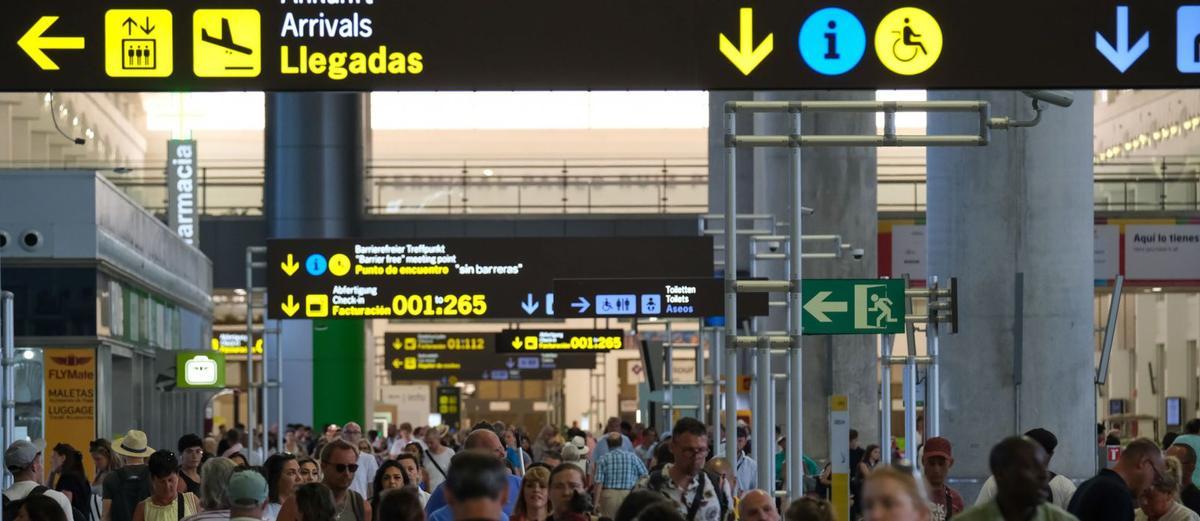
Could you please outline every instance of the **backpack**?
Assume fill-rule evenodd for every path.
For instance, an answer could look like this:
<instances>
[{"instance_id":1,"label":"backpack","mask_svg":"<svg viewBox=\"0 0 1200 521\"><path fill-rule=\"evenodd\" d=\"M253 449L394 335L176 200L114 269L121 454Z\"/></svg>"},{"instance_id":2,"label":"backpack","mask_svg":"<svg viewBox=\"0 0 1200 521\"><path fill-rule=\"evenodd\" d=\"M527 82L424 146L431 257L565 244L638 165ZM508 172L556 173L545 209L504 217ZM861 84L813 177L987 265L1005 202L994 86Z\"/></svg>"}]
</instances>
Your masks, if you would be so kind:
<instances>
[{"instance_id":1,"label":"backpack","mask_svg":"<svg viewBox=\"0 0 1200 521\"><path fill-rule=\"evenodd\" d=\"M151 496L151 486L147 467L133 468L127 467L113 471L107 479L105 489L109 489L108 483L115 480L115 495L111 498L110 521L132 521L134 511L137 504Z\"/></svg>"},{"instance_id":2,"label":"backpack","mask_svg":"<svg viewBox=\"0 0 1200 521\"><path fill-rule=\"evenodd\" d=\"M701 474L706 480L712 484L717 497L720 510L720 520L726 520L729 513L729 501L724 492L723 488L719 487L720 477L716 474L705 469ZM661 491L667 483L667 478L661 468L650 473L647 485L653 490L657 491ZM701 489L697 494L693 503L689 508L689 513L685 521L695 521L695 516L698 511L704 484L701 482Z\"/></svg>"},{"instance_id":3,"label":"backpack","mask_svg":"<svg viewBox=\"0 0 1200 521\"><path fill-rule=\"evenodd\" d=\"M29 498L42 495L49 490L47 487L39 485L29 492L26 497L19 500L10 500L7 495L3 496L3 521L11 521L15 520L22 505ZM75 521L86 521L89 519L83 512L71 505L72 512L72 516Z\"/></svg>"}]
</instances>

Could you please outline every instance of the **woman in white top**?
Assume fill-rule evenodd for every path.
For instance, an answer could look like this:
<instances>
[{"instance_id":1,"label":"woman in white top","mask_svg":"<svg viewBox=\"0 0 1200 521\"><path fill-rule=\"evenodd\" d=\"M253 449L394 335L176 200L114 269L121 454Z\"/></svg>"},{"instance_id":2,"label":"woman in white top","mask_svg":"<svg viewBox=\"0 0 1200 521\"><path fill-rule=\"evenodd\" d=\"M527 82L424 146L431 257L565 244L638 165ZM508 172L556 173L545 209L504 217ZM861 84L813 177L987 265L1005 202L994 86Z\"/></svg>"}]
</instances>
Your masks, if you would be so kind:
<instances>
[{"instance_id":1,"label":"woman in white top","mask_svg":"<svg viewBox=\"0 0 1200 521\"><path fill-rule=\"evenodd\" d=\"M456 452L443 444L443 440L448 433L448 427L443 424L428 430L426 436L427 447L424 464L428 477L429 492L434 491L445 479L448 471L451 459Z\"/></svg>"},{"instance_id":2,"label":"woman in white top","mask_svg":"<svg viewBox=\"0 0 1200 521\"><path fill-rule=\"evenodd\" d=\"M270 456L264 466L264 472L267 478L269 502L263 514L263 521L274 521L277 517L282 506L288 499L292 497L296 488L300 486L302 482L299 463L295 455L286 453Z\"/></svg>"},{"instance_id":3,"label":"woman in white top","mask_svg":"<svg viewBox=\"0 0 1200 521\"><path fill-rule=\"evenodd\" d=\"M1166 471L1162 474L1139 496L1138 501L1140 508L1135 511L1136 521L1200 521L1200 516L1181 504L1178 497L1181 488L1182 480L1181 465L1178 459L1171 457L1165 458Z\"/></svg>"}]
</instances>

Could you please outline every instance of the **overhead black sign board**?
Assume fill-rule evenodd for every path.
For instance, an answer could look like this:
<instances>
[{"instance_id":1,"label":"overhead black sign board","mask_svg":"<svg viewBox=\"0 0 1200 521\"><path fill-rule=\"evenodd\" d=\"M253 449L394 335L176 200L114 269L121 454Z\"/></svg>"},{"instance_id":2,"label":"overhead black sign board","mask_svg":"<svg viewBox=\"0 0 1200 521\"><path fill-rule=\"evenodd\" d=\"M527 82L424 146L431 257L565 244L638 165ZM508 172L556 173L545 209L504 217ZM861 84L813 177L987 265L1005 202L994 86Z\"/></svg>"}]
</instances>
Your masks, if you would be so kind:
<instances>
[{"instance_id":1,"label":"overhead black sign board","mask_svg":"<svg viewBox=\"0 0 1200 521\"><path fill-rule=\"evenodd\" d=\"M494 346L497 335L489 333L385 333L385 363L394 381L409 381L432 380L453 377L461 380L548 379L548 372L557 369L591 369L595 367L595 354L586 354L546 352L534 352L518 354L496 354Z\"/></svg>"},{"instance_id":2,"label":"overhead black sign board","mask_svg":"<svg viewBox=\"0 0 1200 521\"><path fill-rule=\"evenodd\" d=\"M304 318L475 319L511 319L571 316L569 307L553 294L555 278L602 277L711 277L712 237L652 237L642 238L380 239L306 239L268 240L267 261L270 319Z\"/></svg>"},{"instance_id":3,"label":"overhead black sign board","mask_svg":"<svg viewBox=\"0 0 1200 521\"><path fill-rule=\"evenodd\" d=\"M803 89L1164 88L1195 87L1200 73L1200 11L1193 0L1118 3L1110 0L1010 0L998 1L924 0L907 4L862 0L819 3L773 0L726 2L687 0L607 0L600 2L549 0L443 0L432 2L377 0L248 2L235 0L129 0L118 5L90 0L46 0L8 3L0 24L0 38L9 48L0 56L2 91L451 90L638 89Z\"/></svg>"},{"instance_id":4,"label":"overhead black sign board","mask_svg":"<svg viewBox=\"0 0 1200 521\"><path fill-rule=\"evenodd\" d=\"M589 353L581 356L594 356L590 354L623 349L626 345L625 331L616 329L594 330L582 330L560 329L555 330L530 329L526 330L504 330L497 336L496 351L500 353L543 353L547 352L564 353Z\"/></svg>"},{"instance_id":5,"label":"overhead black sign board","mask_svg":"<svg viewBox=\"0 0 1200 521\"><path fill-rule=\"evenodd\" d=\"M674 278L586 279L559 279L554 282L555 293L568 310L563 310L564 316L598 318L698 318L720 316L724 314L724 280L710 277L696 278ZM738 294L738 310L740 316L766 316L769 312L768 296L764 293ZM505 347L502 340L497 349Z\"/></svg>"},{"instance_id":6,"label":"overhead black sign board","mask_svg":"<svg viewBox=\"0 0 1200 521\"><path fill-rule=\"evenodd\" d=\"M388 351L405 353L424 352L463 353L485 353L490 354L495 352L494 346L496 335L489 333L397 333L389 332L384 335L385 345Z\"/></svg>"}]
</instances>

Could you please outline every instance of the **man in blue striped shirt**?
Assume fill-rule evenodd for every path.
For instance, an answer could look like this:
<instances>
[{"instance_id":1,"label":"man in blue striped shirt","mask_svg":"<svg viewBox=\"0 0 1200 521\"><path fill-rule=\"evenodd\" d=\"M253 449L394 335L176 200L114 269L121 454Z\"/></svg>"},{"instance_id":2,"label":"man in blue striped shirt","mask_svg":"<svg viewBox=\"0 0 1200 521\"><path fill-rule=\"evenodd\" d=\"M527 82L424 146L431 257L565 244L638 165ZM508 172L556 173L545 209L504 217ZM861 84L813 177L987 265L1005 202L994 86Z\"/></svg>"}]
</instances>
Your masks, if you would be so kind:
<instances>
[{"instance_id":1,"label":"man in blue striped shirt","mask_svg":"<svg viewBox=\"0 0 1200 521\"><path fill-rule=\"evenodd\" d=\"M649 473L644 464L636 454L625 450L619 450L624 440L620 432L611 432L605 438L605 442L610 451L597 460L595 482L595 503L599 508L599 515L614 518L621 504L639 479Z\"/></svg>"}]
</instances>

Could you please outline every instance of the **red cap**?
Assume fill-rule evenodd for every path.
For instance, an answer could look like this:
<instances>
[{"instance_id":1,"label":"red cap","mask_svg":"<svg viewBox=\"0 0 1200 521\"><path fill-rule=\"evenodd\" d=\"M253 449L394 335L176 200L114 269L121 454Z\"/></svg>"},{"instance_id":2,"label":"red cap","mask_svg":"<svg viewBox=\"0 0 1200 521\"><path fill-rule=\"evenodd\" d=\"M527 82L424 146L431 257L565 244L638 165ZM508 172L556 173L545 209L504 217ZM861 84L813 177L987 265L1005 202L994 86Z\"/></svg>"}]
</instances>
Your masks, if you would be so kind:
<instances>
[{"instance_id":1,"label":"red cap","mask_svg":"<svg viewBox=\"0 0 1200 521\"><path fill-rule=\"evenodd\" d=\"M929 458L939 456L944 457L948 459L952 459L952 450L951 443L946 438L938 437L934 437L926 441L923 448L923 458Z\"/></svg>"}]
</instances>

